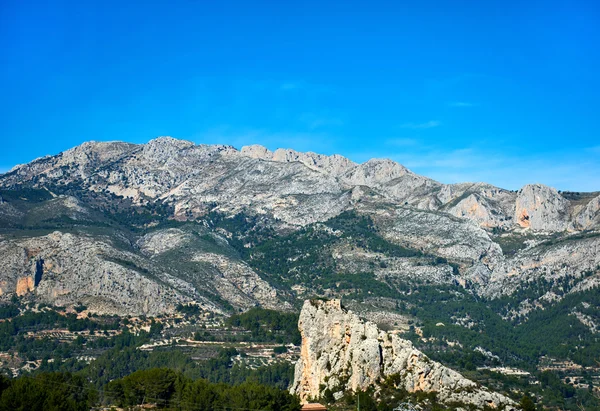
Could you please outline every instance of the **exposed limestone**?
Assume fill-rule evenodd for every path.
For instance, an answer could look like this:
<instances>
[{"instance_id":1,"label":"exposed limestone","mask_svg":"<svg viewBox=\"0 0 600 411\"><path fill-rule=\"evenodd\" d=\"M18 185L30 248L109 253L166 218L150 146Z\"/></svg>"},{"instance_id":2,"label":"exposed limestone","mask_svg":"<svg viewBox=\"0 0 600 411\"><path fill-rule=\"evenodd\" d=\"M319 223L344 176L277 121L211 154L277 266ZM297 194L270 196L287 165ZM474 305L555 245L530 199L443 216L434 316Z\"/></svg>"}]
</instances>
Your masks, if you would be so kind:
<instances>
[{"instance_id":1,"label":"exposed limestone","mask_svg":"<svg viewBox=\"0 0 600 411\"><path fill-rule=\"evenodd\" d=\"M228 250L227 240L213 233L204 234L217 244L211 246L210 251L206 250L207 244L203 242L192 232L171 228L150 233L138 240L137 244L142 252L154 262L166 265L177 266L183 263L186 271L177 275L183 279L193 284L201 290L208 287L201 287L200 282L210 286L210 291L215 292L235 307L246 309L259 305L268 308L284 310L291 310L291 305L286 301L282 301L282 297L275 288L265 281L245 263L234 257Z\"/></svg>"},{"instance_id":2,"label":"exposed limestone","mask_svg":"<svg viewBox=\"0 0 600 411\"><path fill-rule=\"evenodd\" d=\"M583 209L577 214L575 218L576 228L583 229L589 229L600 226L600 196L597 196L587 203Z\"/></svg>"},{"instance_id":3,"label":"exposed limestone","mask_svg":"<svg viewBox=\"0 0 600 411\"><path fill-rule=\"evenodd\" d=\"M173 249L180 247L184 244L192 239L192 235L181 230L172 228L170 229L162 230L150 233L141 238L137 243L143 253L151 256L161 254Z\"/></svg>"},{"instance_id":4,"label":"exposed limestone","mask_svg":"<svg viewBox=\"0 0 600 411\"><path fill-rule=\"evenodd\" d=\"M34 287L34 281L32 277L31 276L28 276L24 277L18 278L16 286L16 292L17 296L22 296L28 293L29 292L33 291Z\"/></svg>"},{"instance_id":5,"label":"exposed limestone","mask_svg":"<svg viewBox=\"0 0 600 411\"><path fill-rule=\"evenodd\" d=\"M470 219L479 222L482 227L496 227L502 225L501 221L498 221L488 208L487 204L483 203L477 195L473 194L460 201L456 206L451 209L451 213L456 216Z\"/></svg>"},{"instance_id":6,"label":"exposed limestone","mask_svg":"<svg viewBox=\"0 0 600 411\"><path fill-rule=\"evenodd\" d=\"M255 145L245 146L240 150L241 154L253 158L267 160L273 160L273 153L265 147L257 144Z\"/></svg>"},{"instance_id":7,"label":"exposed limestone","mask_svg":"<svg viewBox=\"0 0 600 411\"><path fill-rule=\"evenodd\" d=\"M476 261L481 261L487 264L493 264L502 257L502 252L499 246L491 240L488 233L473 222L465 219L461 219L442 213L434 213L411 208L397 208L395 212L382 220L383 232L385 237L396 243L407 244L412 247L448 258Z\"/></svg>"},{"instance_id":8,"label":"exposed limestone","mask_svg":"<svg viewBox=\"0 0 600 411\"><path fill-rule=\"evenodd\" d=\"M84 188L96 191L106 190L141 203L149 199L164 201L176 208L178 218L183 219L204 213L207 205L217 203L221 210L233 213L243 210L259 214L268 214L289 224L299 226L325 220L340 213L349 206L351 198L358 202L356 187L366 187L371 196L381 196L389 201L425 210L447 212L458 217L472 220L486 229L522 227L535 231L556 231L589 229L598 226L600 199L594 200L570 214L570 203L554 189L540 185L526 185L517 194L483 183L468 183L445 185L414 173L394 161L376 158L359 165L341 156L299 152L289 149L279 149L273 152L259 145L242 147L241 151L226 145L200 145L168 137L159 137L142 146L118 142L102 143L88 142L56 156L40 158L28 164L19 166L0 177L0 187L34 180L39 184L54 182L68 183L76 181Z\"/></svg>"},{"instance_id":9,"label":"exposed limestone","mask_svg":"<svg viewBox=\"0 0 600 411\"><path fill-rule=\"evenodd\" d=\"M299 320L299 327L302 337L301 357L297 363L291 392L299 395L303 402L307 402L309 398L319 398L325 389L329 389L335 394L345 390L357 391L376 386L388 377L400 376L399 386L410 392L436 392L438 400L449 405L459 403L474 406L481 410L486 405L501 410L516 410L516 404L507 397L490 391L463 377L458 373L428 358L421 352L415 349L410 341L404 340L393 334L379 330L375 324L361 319L356 315L342 307L340 300L323 301L319 300L311 300L304 303Z\"/></svg>"},{"instance_id":10,"label":"exposed limestone","mask_svg":"<svg viewBox=\"0 0 600 411\"><path fill-rule=\"evenodd\" d=\"M529 228L533 230L554 231L561 231L566 230L568 223L567 219L569 202L565 199L553 188L538 184L531 184L523 187L518 193L515 205L515 220L522 228Z\"/></svg>"},{"instance_id":11,"label":"exposed limestone","mask_svg":"<svg viewBox=\"0 0 600 411\"><path fill-rule=\"evenodd\" d=\"M514 202L516 196L512 193L486 184L462 184L464 191L460 194L456 193L451 202L445 204L441 209L446 210L457 217L466 218L476 222L482 227L489 228L499 227L505 229L510 228L514 222L511 213Z\"/></svg>"},{"instance_id":12,"label":"exposed limestone","mask_svg":"<svg viewBox=\"0 0 600 411\"><path fill-rule=\"evenodd\" d=\"M343 176L343 180L346 184L354 186L355 185L373 186L385 183L410 173L408 169L401 165L391 160L383 159L372 159L349 171L347 174Z\"/></svg>"},{"instance_id":13,"label":"exposed limestone","mask_svg":"<svg viewBox=\"0 0 600 411\"><path fill-rule=\"evenodd\" d=\"M83 301L92 312L126 315L146 314L153 315L173 311L177 304L194 301L206 309L217 312L222 311L204 295L207 291L218 294L235 307L249 308L259 304L269 308L290 309L289 303L282 301L276 290L263 280L245 264L225 256L200 252L195 247L196 258L189 257L188 265L198 260L197 276L192 277L187 273L184 277L178 270L179 265L159 258L172 250L182 246L194 236L175 228L145 236L139 243L144 253L159 259L148 259L133 253L117 249L110 239L56 232L45 236L11 241L0 237L0 270L2 274L2 290L14 290L20 296L32 291L40 301L60 305L73 305Z\"/></svg>"},{"instance_id":14,"label":"exposed limestone","mask_svg":"<svg viewBox=\"0 0 600 411\"><path fill-rule=\"evenodd\" d=\"M277 149L274 153L264 147L259 145L243 146L240 152L243 155L254 158L278 162L290 163L291 162L299 162L312 169L337 176L357 166L357 164L342 156L334 154L330 156L309 152L304 153L289 149Z\"/></svg>"},{"instance_id":15,"label":"exposed limestone","mask_svg":"<svg viewBox=\"0 0 600 411\"><path fill-rule=\"evenodd\" d=\"M82 302L89 306L92 312L128 315L133 314L155 315L164 312L173 311L178 303L192 300L185 295L192 292L191 287L165 273L151 272L140 259L129 253L116 250L108 240L99 241L90 237L55 232L45 236L10 242L5 239L0 239L0 269L3 273L3 279L9 284L13 284L18 293L31 292L41 301L58 305L71 305ZM211 308L215 308L210 302L198 297L198 301ZM40 276L39 284L34 288L34 276ZM44 259L43 268L35 262ZM36 274L38 268L44 270ZM33 254L28 250L37 250Z\"/></svg>"},{"instance_id":16,"label":"exposed limestone","mask_svg":"<svg viewBox=\"0 0 600 411\"><path fill-rule=\"evenodd\" d=\"M600 236L594 236L577 240L568 240L557 242L542 242L537 245L525 250L512 259L503 261L495 266L483 293L493 297L503 294L510 294L518 288L520 284L539 278L544 278L548 281L567 276L582 278L588 274L597 270L600 265ZM598 284L598 277L584 278L577 286L577 290L582 291Z\"/></svg>"},{"instance_id":17,"label":"exposed limestone","mask_svg":"<svg viewBox=\"0 0 600 411\"><path fill-rule=\"evenodd\" d=\"M235 305L247 309L254 307L258 301L262 307L280 310L291 310L292 306L287 302L281 300L276 289L258 276L246 263L226 257L222 255L211 253L199 253L194 257L193 261L204 262L211 264L218 270L214 277L214 286L222 296Z\"/></svg>"}]
</instances>

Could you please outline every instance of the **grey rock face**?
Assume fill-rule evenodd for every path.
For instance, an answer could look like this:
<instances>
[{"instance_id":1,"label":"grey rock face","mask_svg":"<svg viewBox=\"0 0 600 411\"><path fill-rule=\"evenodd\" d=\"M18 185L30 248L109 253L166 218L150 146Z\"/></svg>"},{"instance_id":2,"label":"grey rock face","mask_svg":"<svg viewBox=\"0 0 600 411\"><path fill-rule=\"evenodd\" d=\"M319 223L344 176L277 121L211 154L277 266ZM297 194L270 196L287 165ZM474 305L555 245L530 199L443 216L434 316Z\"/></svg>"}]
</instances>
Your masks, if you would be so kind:
<instances>
[{"instance_id":1,"label":"grey rock face","mask_svg":"<svg viewBox=\"0 0 600 411\"><path fill-rule=\"evenodd\" d=\"M552 231L561 231L566 230L568 223L568 200L564 199L554 188L549 187L538 184L525 185L518 193L515 205L515 213L514 217L517 224L524 228L529 228L533 230Z\"/></svg>"},{"instance_id":2,"label":"grey rock face","mask_svg":"<svg viewBox=\"0 0 600 411\"><path fill-rule=\"evenodd\" d=\"M527 249L520 253L514 258L505 260L494 266L486 288L482 292L490 296L496 296L504 294L510 294L518 288L520 284L529 282L539 278L550 280L570 275L581 279L589 272L595 271L600 265L600 237L595 236L576 240L566 240L555 243L551 242L542 242ZM599 281L597 277L584 278L578 287L579 290L590 288Z\"/></svg>"},{"instance_id":3,"label":"grey rock face","mask_svg":"<svg viewBox=\"0 0 600 411\"><path fill-rule=\"evenodd\" d=\"M496 227L505 229L511 227L514 223L512 213L516 197L514 193L483 183L469 184L471 183L464 183L462 184L448 185L443 188L438 196L443 205L440 209L448 212L458 217L469 219L476 222L481 226L485 228L492 228Z\"/></svg>"},{"instance_id":4,"label":"grey rock face","mask_svg":"<svg viewBox=\"0 0 600 411\"><path fill-rule=\"evenodd\" d=\"M588 229L600 226L600 196L597 196L590 201L576 214L575 221L577 228L584 229Z\"/></svg>"},{"instance_id":5,"label":"grey rock face","mask_svg":"<svg viewBox=\"0 0 600 411\"><path fill-rule=\"evenodd\" d=\"M299 162L310 168L330 174L338 176L351 169L355 168L358 165L348 159L339 155L328 156L310 152L305 153L299 152L289 149L277 149L274 153L264 147L259 145L243 146L240 152L241 154L249 157L271 161L288 163L293 162Z\"/></svg>"},{"instance_id":6,"label":"grey rock face","mask_svg":"<svg viewBox=\"0 0 600 411\"><path fill-rule=\"evenodd\" d=\"M125 250L123 245L115 244L115 238L56 232L43 236L14 240L0 236L0 294L32 295L40 301L57 305L73 305L83 302L92 312L125 315L156 315L167 312L173 312L178 304L194 302L209 311L222 312L209 295L214 294L237 308L247 309L259 305L268 308L291 309L291 305L283 299L279 292L256 274L248 265L225 253L210 252L197 243L195 234L176 229L165 229L143 236L137 243L141 254ZM216 239L225 243L225 239Z\"/></svg>"},{"instance_id":7,"label":"grey rock face","mask_svg":"<svg viewBox=\"0 0 600 411\"><path fill-rule=\"evenodd\" d=\"M209 237L224 248L221 248L199 243L196 239L196 234L179 229L167 229L153 232L141 238L137 243L143 253L159 265L173 265L177 267L178 263L185 262L184 273L171 273L194 286L199 291L210 289L235 307L246 309L259 305L266 308L288 310L292 308L289 302L283 301L279 291L258 276L245 262L241 261L231 253L226 252L227 240L213 233ZM205 287L208 282L210 288Z\"/></svg>"},{"instance_id":8,"label":"grey rock face","mask_svg":"<svg viewBox=\"0 0 600 411\"><path fill-rule=\"evenodd\" d=\"M411 342L400 338L394 334L379 330L375 324L361 319L341 306L340 300L323 301L319 300L311 300L304 303L299 320L299 327L302 337L301 357L296 365L294 381L290 391L299 395L304 402L309 398L319 398L325 387L335 393L345 390L365 390L371 386L376 386L387 377L400 376L400 386L410 392L436 392L439 400L447 404L461 403L474 406L481 410L486 405L501 410L516 410L516 404L508 398L490 391L463 377L458 373L433 361L412 346Z\"/></svg>"},{"instance_id":9,"label":"grey rock face","mask_svg":"<svg viewBox=\"0 0 600 411\"><path fill-rule=\"evenodd\" d=\"M384 232L385 237L396 243L407 244L418 249L446 257L473 262L482 260L491 263L502 257L502 252L498 245L491 240L488 233L472 221L454 217L444 213L428 211L410 208L398 208L385 219Z\"/></svg>"},{"instance_id":10,"label":"grey rock face","mask_svg":"<svg viewBox=\"0 0 600 411\"><path fill-rule=\"evenodd\" d=\"M173 311L178 303L192 299L185 292L192 292L191 288L177 279L164 273L157 273L158 278L154 278L149 270L144 271L145 264L138 257L116 249L108 240L100 241L84 236L55 232L45 236L12 241L2 238L0 242L0 258L3 275L0 285L2 292L15 292L19 295L34 293L41 301L58 305L73 305L80 302L89 306L92 311L119 315L140 314L156 315L163 312ZM204 298L204 307L211 309L216 309L211 302Z\"/></svg>"}]
</instances>

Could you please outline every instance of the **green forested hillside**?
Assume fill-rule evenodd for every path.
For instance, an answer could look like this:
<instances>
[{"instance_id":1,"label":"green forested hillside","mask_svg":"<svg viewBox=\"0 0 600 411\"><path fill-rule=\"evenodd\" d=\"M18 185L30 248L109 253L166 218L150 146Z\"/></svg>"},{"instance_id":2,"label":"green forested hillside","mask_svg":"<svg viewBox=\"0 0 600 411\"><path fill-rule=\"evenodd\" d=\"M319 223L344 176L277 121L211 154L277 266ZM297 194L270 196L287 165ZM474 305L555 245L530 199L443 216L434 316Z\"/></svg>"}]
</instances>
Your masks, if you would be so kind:
<instances>
[{"instance_id":1,"label":"green forested hillside","mask_svg":"<svg viewBox=\"0 0 600 411\"><path fill-rule=\"evenodd\" d=\"M298 399L284 390L248 381L234 386L222 383L212 383L202 379L194 380L188 378L179 372L166 368L153 368L148 370L138 371L119 379L115 379L100 390L80 376L67 373L44 373L31 377L27 376L12 380L0 376L0 410L5 411L23 410L34 411L58 410L65 411L86 411L93 407L125 407L149 405L161 409L182 410L207 410L222 409L234 410L239 409L281 411L298 411L300 407Z\"/></svg>"}]
</instances>

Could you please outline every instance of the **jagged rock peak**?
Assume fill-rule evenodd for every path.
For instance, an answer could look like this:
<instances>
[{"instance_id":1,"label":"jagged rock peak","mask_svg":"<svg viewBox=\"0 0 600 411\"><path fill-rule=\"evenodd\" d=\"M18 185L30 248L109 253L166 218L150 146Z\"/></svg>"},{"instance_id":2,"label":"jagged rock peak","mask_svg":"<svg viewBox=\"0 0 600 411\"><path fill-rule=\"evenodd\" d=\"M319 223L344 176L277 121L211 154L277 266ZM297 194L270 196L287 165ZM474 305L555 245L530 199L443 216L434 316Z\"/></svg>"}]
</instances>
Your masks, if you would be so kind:
<instances>
[{"instance_id":1,"label":"jagged rock peak","mask_svg":"<svg viewBox=\"0 0 600 411\"><path fill-rule=\"evenodd\" d=\"M99 163L113 159L127 153L137 146L134 144L117 141L106 142L88 141L61 153L60 164L76 164L82 166L97 166Z\"/></svg>"},{"instance_id":2,"label":"jagged rock peak","mask_svg":"<svg viewBox=\"0 0 600 411\"><path fill-rule=\"evenodd\" d=\"M375 186L389 182L396 179L407 175L416 176L415 174L401 164L389 159L371 159L366 162L350 170L343 176L343 180L350 185L356 185ZM425 177L418 176L421 180L430 180Z\"/></svg>"},{"instance_id":3,"label":"jagged rock peak","mask_svg":"<svg viewBox=\"0 0 600 411\"><path fill-rule=\"evenodd\" d=\"M534 230L555 231L561 231L566 229L568 225L568 213L569 201L560 195L555 188L539 184L529 184L518 190L515 206L515 222L524 228L529 228Z\"/></svg>"},{"instance_id":4,"label":"jagged rock peak","mask_svg":"<svg viewBox=\"0 0 600 411\"><path fill-rule=\"evenodd\" d=\"M143 146L143 155L146 157L163 157L173 155L177 152L195 146L193 142L185 140L181 140L166 136L162 136L151 140Z\"/></svg>"},{"instance_id":5,"label":"jagged rock peak","mask_svg":"<svg viewBox=\"0 0 600 411\"><path fill-rule=\"evenodd\" d=\"M502 410L515 410L515 402L504 396L490 391L463 377L459 373L431 360L421 352L414 348L410 341L399 338L397 335L380 330L374 323L363 320L343 307L339 299L326 301L322 300L305 300L299 319L299 327L302 337L301 356L295 367L295 374L291 392L299 395L303 402L307 402L309 398L319 398L327 388L331 390L336 398L340 398L344 391L365 390L371 386L376 387L388 377L397 377L398 385L410 392L436 392L438 400L447 404L458 403L474 406L478 409L482 409L486 406Z\"/></svg>"},{"instance_id":6,"label":"jagged rock peak","mask_svg":"<svg viewBox=\"0 0 600 411\"><path fill-rule=\"evenodd\" d=\"M167 146L165 145L180 147L178 148L183 148L190 147L196 145L193 142L186 140L174 138L170 136L160 136L150 140L146 145L153 146Z\"/></svg>"},{"instance_id":7,"label":"jagged rock peak","mask_svg":"<svg viewBox=\"0 0 600 411\"><path fill-rule=\"evenodd\" d=\"M260 145L243 146L240 153L245 156L271 161L282 162L300 162L311 168L326 172L341 177L343 181L350 185L364 185L368 186L385 183L408 174L414 175L412 172L402 165L390 159L371 159L364 163L358 164L338 154L328 155L319 154L312 152L300 152L290 149L285 149L279 148L273 152Z\"/></svg>"},{"instance_id":8,"label":"jagged rock peak","mask_svg":"<svg viewBox=\"0 0 600 411\"><path fill-rule=\"evenodd\" d=\"M186 157L192 159L201 159L206 153L239 153L234 147L227 145L197 145L191 141L181 140L166 136L156 138L143 145L142 156L151 161L172 165L176 162L178 157Z\"/></svg>"},{"instance_id":9,"label":"jagged rock peak","mask_svg":"<svg viewBox=\"0 0 600 411\"><path fill-rule=\"evenodd\" d=\"M278 162L300 162L304 164L308 167L336 175L341 174L357 166L357 164L345 157L335 154L329 156L312 152L299 152L292 149L287 149L279 148L273 152L260 145L242 146L241 154L249 157Z\"/></svg>"},{"instance_id":10,"label":"jagged rock peak","mask_svg":"<svg viewBox=\"0 0 600 411\"><path fill-rule=\"evenodd\" d=\"M247 146L243 146L240 151L241 154L248 157L267 160L272 160L273 156L273 152L269 150L264 146L257 144Z\"/></svg>"}]
</instances>

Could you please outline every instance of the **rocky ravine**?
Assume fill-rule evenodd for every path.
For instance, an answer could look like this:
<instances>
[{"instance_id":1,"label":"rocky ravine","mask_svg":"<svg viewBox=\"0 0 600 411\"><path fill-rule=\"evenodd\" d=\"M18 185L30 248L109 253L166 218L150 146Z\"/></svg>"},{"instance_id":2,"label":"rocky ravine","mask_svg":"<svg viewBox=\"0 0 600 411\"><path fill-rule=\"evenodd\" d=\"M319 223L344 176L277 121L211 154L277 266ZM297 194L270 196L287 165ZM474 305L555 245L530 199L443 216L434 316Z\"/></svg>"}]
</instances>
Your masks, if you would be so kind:
<instances>
[{"instance_id":1,"label":"rocky ravine","mask_svg":"<svg viewBox=\"0 0 600 411\"><path fill-rule=\"evenodd\" d=\"M299 320L299 327L302 337L301 357L297 363L291 392L299 395L302 401L320 397L324 389L330 389L338 399L345 390L364 390L381 382L388 376L400 375L400 386L410 392L436 392L439 401L460 410L459 404L471 405L481 409L485 406L507 411L516 409L516 404L507 397L490 391L463 377L458 373L430 359L421 352L415 349L410 341L401 339L397 335L379 330L375 324L361 319L356 315L342 307L340 300L309 300L304 303Z\"/></svg>"}]
</instances>

